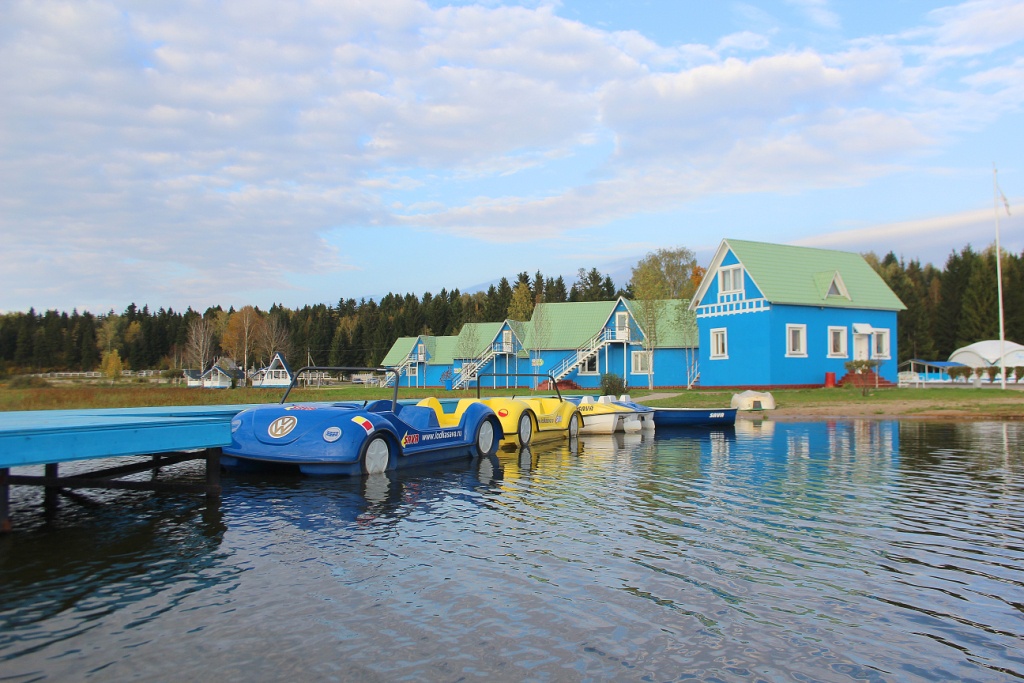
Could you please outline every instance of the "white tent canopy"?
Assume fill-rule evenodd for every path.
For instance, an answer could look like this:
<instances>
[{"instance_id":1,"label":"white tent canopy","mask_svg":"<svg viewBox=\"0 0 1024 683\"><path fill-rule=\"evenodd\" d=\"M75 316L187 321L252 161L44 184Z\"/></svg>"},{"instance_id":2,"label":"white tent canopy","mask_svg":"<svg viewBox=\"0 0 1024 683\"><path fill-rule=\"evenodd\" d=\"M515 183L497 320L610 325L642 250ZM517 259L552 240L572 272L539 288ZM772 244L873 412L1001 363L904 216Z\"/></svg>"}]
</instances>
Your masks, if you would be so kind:
<instances>
[{"instance_id":1,"label":"white tent canopy","mask_svg":"<svg viewBox=\"0 0 1024 683\"><path fill-rule=\"evenodd\" d=\"M1004 362L1000 363L1000 348L1001 344L999 340L987 340L974 343L956 350L950 356L948 361L957 362L974 368L1004 365L1010 367L1024 366L1024 345L1009 341L1004 341Z\"/></svg>"}]
</instances>

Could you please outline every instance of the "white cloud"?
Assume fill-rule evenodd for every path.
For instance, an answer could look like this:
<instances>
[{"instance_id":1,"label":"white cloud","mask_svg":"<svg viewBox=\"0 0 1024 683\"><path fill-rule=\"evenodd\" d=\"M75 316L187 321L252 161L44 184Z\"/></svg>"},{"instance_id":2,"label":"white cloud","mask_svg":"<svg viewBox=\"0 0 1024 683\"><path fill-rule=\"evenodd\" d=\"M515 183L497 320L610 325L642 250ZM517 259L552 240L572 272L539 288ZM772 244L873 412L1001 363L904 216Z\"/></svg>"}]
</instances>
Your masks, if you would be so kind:
<instances>
[{"instance_id":1,"label":"white cloud","mask_svg":"<svg viewBox=\"0 0 1024 683\"><path fill-rule=\"evenodd\" d=\"M993 208L988 208L885 224L823 234L796 240L795 245L838 249L860 252L874 251L880 255L893 251L897 256L910 255L923 262L942 267L951 252L969 243L978 251L995 243L995 216ZM1019 217L1001 215L1001 248L1019 254L1024 248Z\"/></svg>"},{"instance_id":2,"label":"white cloud","mask_svg":"<svg viewBox=\"0 0 1024 683\"><path fill-rule=\"evenodd\" d=\"M553 5L519 6L465 4L434 9L418 0L385 0L375 3L188 2L171 4L13 0L0 6L0 46L0 146L0 227L10 243L0 255L0 306L19 307L66 292L185 292L195 298L290 287L296 274L326 274L352 267L352 254L330 249L322 239L338 229L412 226L497 242L543 239L640 213L666 210L708 195L800 190L862 184L927 153L961 128L1021 110L1024 65L1018 55L977 60L1024 40L1023 2L971 2L931 13L923 29L837 44L833 50L797 48L771 53L774 19L753 5L733 5L752 30L724 35L712 44L661 45L637 31L604 31L556 16ZM793 0L819 27L836 28L841 20L825 1Z\"/></svg>"}]
</instances>

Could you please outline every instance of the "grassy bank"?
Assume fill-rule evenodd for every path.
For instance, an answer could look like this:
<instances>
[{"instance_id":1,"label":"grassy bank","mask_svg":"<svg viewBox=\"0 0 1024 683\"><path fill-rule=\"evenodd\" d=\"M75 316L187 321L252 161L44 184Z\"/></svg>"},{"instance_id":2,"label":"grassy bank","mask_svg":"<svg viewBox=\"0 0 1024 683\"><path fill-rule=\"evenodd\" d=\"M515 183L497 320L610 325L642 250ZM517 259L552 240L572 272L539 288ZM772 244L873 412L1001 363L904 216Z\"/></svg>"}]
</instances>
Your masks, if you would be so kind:
<instances>
[{"instance_id":1,"label":"grassy bank","mask_svg":"<svg viewBox=\"0 0 1024 683\"><path fill-rule=\"evenodd\" d=\"M1024 392L1021 387L1012 386L1005 391L997 388L943 387L907 388L871 390L865 395L859 389L845 388L790 390L775 390L771 392L776 401L776 410L766 414L777 418L798 416L815 417L904 417L1024 419ZM733 392L698 391L681 393L670 398L650 401L650 405L672 407L709 407L729 405Z\"/></svg>"},{"instance_id":2,"label":"grassy bank","mask_svg":"<svg viewBox=\"0 0 1024 683\"><path fill-rule=\"evenodd\" d=\"M778 406L771 416L841 417L846 416L942 417L1024 419L1024 391L1015 386L1007 390L962 386L873 390L864 395L859 389L776 390L772 392ZM0 388L0 411L131 407L142 406L242 404L277 402L283 393L279 390L251 389L206 390L164 385L127 383L111 385L70 384L39 388ZM343 388L295 389L290 396L291 401L314 401L365 400L390 397L393 390L352 386ZM648 401L649 405L671 407L720 407L729 405L734 391L659 391L673 396ZM445 392L437 389L403 389L399 390L401 398L419 398L432 395L453 398L475 397L475 390ZM507 395L528 393L521 389L517 392L510 390L484 390L484 395ZM649 392L637 388L631 395L640 399Z\"/></svg>"}]
</instances>

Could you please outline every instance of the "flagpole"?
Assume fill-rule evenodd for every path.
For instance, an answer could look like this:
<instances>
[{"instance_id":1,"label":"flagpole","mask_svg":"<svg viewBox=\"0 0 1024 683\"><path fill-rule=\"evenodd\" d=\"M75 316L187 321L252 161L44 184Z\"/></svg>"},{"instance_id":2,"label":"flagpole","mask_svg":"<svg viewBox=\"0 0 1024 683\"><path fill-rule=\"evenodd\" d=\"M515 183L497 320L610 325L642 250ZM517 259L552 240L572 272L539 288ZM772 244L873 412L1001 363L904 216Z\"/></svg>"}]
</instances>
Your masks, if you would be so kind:
<instances>
[{"instance_id":1,"label":"flagpole","mask_svg":"<svg viewBox=\"0 0 1024 683\"><path fill-rule=\"evenodd\" d=\"M995 217L997 288L999 317L1000 351L1001 383L1001 389L1006 390L1005 343L1004 318L1001 265L1001 252L999 230L1000 223L998 206L1000 193L997 180L997 170L993 162L993 184Z\"/></svg>"}]
</instances>

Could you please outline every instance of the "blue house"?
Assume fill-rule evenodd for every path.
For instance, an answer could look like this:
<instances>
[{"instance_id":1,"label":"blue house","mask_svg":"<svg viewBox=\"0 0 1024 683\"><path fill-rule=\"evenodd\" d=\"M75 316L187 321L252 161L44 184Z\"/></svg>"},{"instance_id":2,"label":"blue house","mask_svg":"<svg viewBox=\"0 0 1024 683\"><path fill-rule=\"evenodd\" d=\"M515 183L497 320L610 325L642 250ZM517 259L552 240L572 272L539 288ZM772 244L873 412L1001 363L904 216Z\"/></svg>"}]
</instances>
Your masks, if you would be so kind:
<instances>
[{"instance_id":1,"label":"blue house","mask_svg":"<svg viewBox=\"0 0 1024 683\"><path fill-rule=\"evenodd\" d=\"M554 303L538 303L529 322L506 320L500 323L466 323L455 337L403 337L396 341L382 363L401 372L401 386L450 386L454 389L474 387L479 377L484 388L524 387L537 385L539 379L528 375L552 373L556 381L572 382L583 388L599 389L601 374L612 373L622 376L628 386L690 386L697 378L697 330L694 316L684 301L631 302L621 298L613 301Z\"/></svg>"},{"instance_id":2,"label":"blue house","mask_svg":"<svg viewBox=\"0 0 1024 683\"><path fill-rule=\"evenodd\" d=\"M582 388L598 389L602 373L612 373L621 376L628 387L669 386L689 386L696 377L696 326L684 300L670 300L642 303L621 298L613 301L554 303L541 303L536 306L526 333L526 347L536 372L550 373L556 381L571 382Z\"/></svg>"},{"instance_id":3,"label":"blue house","mask_svg":"<svg viewBox=\"0 0 1024 683\"><path fill-rule=\"evenodd\" d=\"M452 389L475 386L474 382L481 375L492 375L481 380L484 387L510 387L529 386L529 378L518 378L510 375L531 372L522 362L525 357L523 338L526 324L518 321L506 320L500 323L465 323L456 339L454 351Z\"/></svg>"},{"instance_id":4,"label":"blue house","mask_svg":"<svg viewBox=\"0 0 1024 683\"><path fill-rule=\"evenodd\" d=\"M699 339L700 386L704 387L765 388L789 386L819 387L847 373L846 363L852 360L877 361L879 377L895 383L897 375L896 319L905 306L860 254L729 239L721 243L689 308L696 314Z\"/></svg>"}]
</instances>

